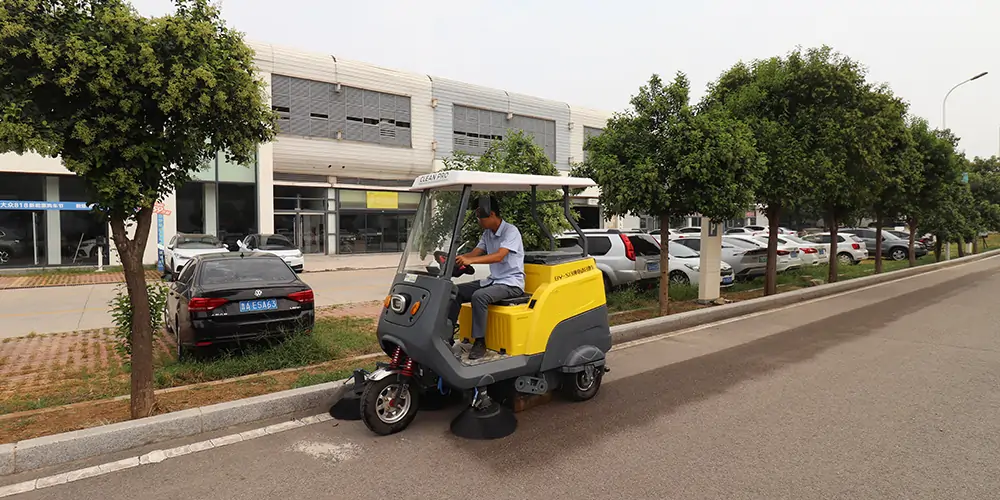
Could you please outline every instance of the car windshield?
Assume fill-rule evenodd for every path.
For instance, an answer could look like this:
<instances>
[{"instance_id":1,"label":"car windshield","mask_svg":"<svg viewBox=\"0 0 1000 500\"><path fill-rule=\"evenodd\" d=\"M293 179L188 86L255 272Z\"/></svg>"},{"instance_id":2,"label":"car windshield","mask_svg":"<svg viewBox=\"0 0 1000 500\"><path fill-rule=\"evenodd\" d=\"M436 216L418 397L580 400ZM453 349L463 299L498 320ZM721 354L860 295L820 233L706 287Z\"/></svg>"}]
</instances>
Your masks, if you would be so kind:
<instances>
[{"instance_id":1,"label":"car windshield","mask_svg":"<svg viewBox=\"0 0 1000 500\"><path fill-rule=\"evenodd\" d=\"M450 250L454 228L458 219L462 193L457 191L436 191L430 190L422 194L401 258L397 273L416 273L437 275L440 268L434 254L440 252L446 256ZM458 253L468 252L473 249L466 245Z\"/></svg>"},{"instance_id":2,"label":"car windshield","mask_svg":"<svg viewBox=\"0 0 1000 500\"><path fill-rule=\"evenodd\" d=\"M269 258L238 258L219 260L210 260L203 263L200 278L201 284L206 285L231 284L236 285L242 283L277 282L287 282L297 280L296 275L280 258L269 256Z\"/></svg>"},{"instance_id":3,"label":"car windshield","mask_svg":"<svg viewBox=\"0 0 1000 500\"><path fill-rule=\"evenodd\" d=\"M262 235L260 247L261 250L270 250L274 251L281 250L295 250L296 246L292 243L290 239L282 235L277 235L273 234L271 235Z\"/></svg>"},{"instance_id":4,"label":"car windshield","mask_svg":"<svg viewBox=\"0 0 1000 500\"><path fill-rule=\"evenodd\" d=\"M176 248L183 249L207 249L222 248L222 242L216 237L212 235L186 235L178 237L176 244Z\"/></svg>"},{"instance_id":5,"label":"car windshield","mask_svg":"<svg viewBox=\"0 0 1000 500\"><path fill-rule=\"evenodd\" d=\"M668 252L671 257L680 258L695 258L700 256L700 254L692 249L684 245L671 241L668 245Z\"/></svg>"}]
</instances>

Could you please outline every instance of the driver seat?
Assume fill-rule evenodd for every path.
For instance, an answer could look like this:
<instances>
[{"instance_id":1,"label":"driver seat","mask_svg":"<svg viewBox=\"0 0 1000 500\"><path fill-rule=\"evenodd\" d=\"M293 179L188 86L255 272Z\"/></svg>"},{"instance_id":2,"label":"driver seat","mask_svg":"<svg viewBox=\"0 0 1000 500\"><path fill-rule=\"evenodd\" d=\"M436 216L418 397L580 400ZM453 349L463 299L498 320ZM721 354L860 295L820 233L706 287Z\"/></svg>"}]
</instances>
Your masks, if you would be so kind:
<instances>
[{"instance_id":1,"label":"driver seat","mask_svg":"<svg viewBox=\"0 0 1000 500\"><path fill-rule=\"evenodd\" d=\"M531 299L531 295L523 292L521 296L504 299L498 301L493 303L492 305L507 306L513 306L525 304L529 303Z\"/></svg>"}]
</instances>

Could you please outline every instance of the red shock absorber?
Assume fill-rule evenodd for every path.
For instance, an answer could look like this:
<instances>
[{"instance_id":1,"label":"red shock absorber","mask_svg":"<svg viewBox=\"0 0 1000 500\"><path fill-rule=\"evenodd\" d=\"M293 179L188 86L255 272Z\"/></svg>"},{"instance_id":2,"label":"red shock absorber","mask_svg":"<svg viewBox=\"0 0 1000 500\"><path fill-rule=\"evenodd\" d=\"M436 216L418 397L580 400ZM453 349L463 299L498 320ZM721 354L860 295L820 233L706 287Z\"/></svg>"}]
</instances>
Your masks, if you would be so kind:
<instances>
[{"instance_id":1,"label":"red shock absorber","mask_svg":"<svg viewBox=\"0 0 1000 500\"><path fill-rule=\"evenodd\" d=\"M403 352L400 346L397 346L394 351L392 355L389 367L390 369L394 369L398 368L402 360Z\"/></svg>"},{"instance_id":2,"label":"red shock absorber","mask_svg":"<svg viewBox=\"0 0 1000 500\"><path fill-rule=\"evenodd\" d=\"M407 357L407 359L401 371L401 376L412 377L413 375L413 362L412 358Z\"/></svg>"}]
</instances>

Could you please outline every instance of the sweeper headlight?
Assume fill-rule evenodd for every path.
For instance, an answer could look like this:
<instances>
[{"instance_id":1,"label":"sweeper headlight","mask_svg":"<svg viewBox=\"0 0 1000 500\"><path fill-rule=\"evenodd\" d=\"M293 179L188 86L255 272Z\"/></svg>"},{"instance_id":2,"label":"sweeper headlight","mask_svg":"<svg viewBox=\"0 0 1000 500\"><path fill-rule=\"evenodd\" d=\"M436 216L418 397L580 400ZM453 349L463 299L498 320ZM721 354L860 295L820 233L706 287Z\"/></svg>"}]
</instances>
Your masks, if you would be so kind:
<instances>
[{"instance_id":1,"label":"sweeper headlight","mask_svg":"<svg viewBox=\"0 0 1000 500\"><path fill-rule=\"evenodd\" d=\"M406 296L402 294L393 294L389 300L389 308L394 312L398 314L403 314L406 309L408 301Z\"/></svg>"}]
</instances>

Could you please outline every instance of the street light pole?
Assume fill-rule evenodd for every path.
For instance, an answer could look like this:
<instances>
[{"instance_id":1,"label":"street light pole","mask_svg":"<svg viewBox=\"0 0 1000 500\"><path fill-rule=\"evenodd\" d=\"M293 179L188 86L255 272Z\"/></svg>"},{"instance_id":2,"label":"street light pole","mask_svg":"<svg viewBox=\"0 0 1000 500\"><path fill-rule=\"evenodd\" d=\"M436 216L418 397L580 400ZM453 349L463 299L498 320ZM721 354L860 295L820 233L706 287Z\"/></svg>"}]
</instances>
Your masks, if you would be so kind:
<instances>
[{"instance_id":1,"label":"street light pole","mask_svg":"<svg viewBox=\"0 0 1000 500\"><path fill-rule=\"evenodd\" d=\"M985 71L973 77L959 83L952 87L945 96L942 102L942 130L947 130L946 119L946 104L948 96L956 89L960 86L964 84L980 78L987 75L989 73ZM950 241L946 247L946 260L950 260Z\"/></svg>"}]
</instances>

